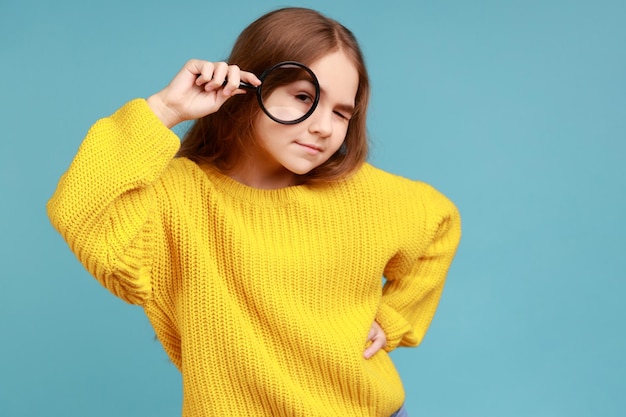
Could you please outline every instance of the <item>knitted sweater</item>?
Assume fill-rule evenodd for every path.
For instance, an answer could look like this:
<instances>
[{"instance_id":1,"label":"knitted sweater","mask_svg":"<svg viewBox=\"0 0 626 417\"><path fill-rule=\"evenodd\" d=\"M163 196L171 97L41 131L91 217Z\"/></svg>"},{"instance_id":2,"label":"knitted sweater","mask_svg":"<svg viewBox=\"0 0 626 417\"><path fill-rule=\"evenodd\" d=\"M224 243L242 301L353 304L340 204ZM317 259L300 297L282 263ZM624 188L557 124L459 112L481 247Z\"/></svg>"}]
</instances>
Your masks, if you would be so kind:
<instances>
[{"instance_id":1,"label":"knitted sweater","mask_svg":"<svg viewBox=\"0 0 626 417\"><path fill-rule=\"evenodd\" d=\"M322 185L302 185L273 190L253 189L235 181L212 168L200 166L185 158L174 158L181 141L157 119L143 99L132 100L113 115L97 122L89 131L68 171L64 174L47 208L51 221L89 272L106 288L125 301L142 306L167 354L183 375L183 416L277 416L326 417L389 416L401 406L405 397L402 384L388 352L400 346L415 346L421 341L435 312L460 236L460 216L452 203L429 185L395 176L365 164L349 179ZM363 357L367 335L374 319L383 327L388 345L368 360Z\"/></svg>"}]
</instances>

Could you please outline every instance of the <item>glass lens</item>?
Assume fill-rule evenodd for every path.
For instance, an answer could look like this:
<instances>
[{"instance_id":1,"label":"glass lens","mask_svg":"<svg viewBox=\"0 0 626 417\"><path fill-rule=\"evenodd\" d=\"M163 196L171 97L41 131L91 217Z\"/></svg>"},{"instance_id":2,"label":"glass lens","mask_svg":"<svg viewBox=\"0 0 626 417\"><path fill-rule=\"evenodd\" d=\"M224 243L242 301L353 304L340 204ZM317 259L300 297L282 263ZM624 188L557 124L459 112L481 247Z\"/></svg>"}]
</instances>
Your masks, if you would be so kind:
<instances>
[{"instance_id":1,"label":"glass lens","mask_svg":"<svg viewBox=\"0 0 626 417\"><path fill-rule=\"evenodd\" d=\"M262 85L258 92L261 106L268 116L279 123L291 124L300 122L310 115L317 104L319 89L317 82L312 72L304 67L290 63L286 63L273 68L267 72L262 80Z\"/></svg>"}]
</instances>

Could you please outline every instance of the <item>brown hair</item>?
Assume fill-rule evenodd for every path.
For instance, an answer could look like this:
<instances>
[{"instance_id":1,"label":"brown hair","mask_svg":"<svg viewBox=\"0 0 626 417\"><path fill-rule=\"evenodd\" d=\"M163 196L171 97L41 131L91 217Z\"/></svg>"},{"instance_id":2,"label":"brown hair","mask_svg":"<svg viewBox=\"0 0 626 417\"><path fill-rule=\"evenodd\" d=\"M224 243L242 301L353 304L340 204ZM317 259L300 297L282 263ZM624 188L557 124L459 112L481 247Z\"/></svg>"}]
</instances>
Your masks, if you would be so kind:
<instances>
[{"instance_id":1,"label":"brown hair","mask_svg":"<svg viewBox=\"0 0 626 417\"><path fill-rule=\"evenodd\" d=\"M359 85L355 99L356 108L350 121L345 140L341 148L323 164L301 177L302 182L329 181L342 178L356 170L367 159L368 145L366 126L366 115L370 89L369 79L360 47L352 32L336 21L310 9L302 8L283 8L271 12L261 17L245 28L236 41L228 61L247 71L259 74L271 66L282 61L298 61L308 65L329 53L340 50L354 63L359 76ZM237 95L226 101L219 111L196 120L185 136L178 156L186 157L197 162L205 162L227 172L235 166L237 155L241 155L250 147L249 142L255 140L253 122L260 111L254 94Z\"/></svg>"}]
</instances>

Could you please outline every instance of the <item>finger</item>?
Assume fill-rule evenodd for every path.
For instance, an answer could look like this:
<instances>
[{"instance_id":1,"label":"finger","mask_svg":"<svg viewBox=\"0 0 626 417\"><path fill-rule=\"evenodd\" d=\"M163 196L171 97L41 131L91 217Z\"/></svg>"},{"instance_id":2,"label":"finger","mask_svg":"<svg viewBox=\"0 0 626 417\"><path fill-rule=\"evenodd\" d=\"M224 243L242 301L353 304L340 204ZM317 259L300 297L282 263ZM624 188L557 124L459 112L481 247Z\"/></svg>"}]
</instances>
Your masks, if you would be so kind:
<instances>
[{"instance_id":1,"label":"finger","mask_svg":"<svg viewBox=\"0 0 626 417\"><path fill-rule=\"evenodd\" d=\"M367 341L372 343L365 349L364 354L365 358L368 359L385 346L387 342L386 335L384 331L380 325L375 321L374 321L369 331Z\"/></svg>"},{"instance_id":2,"label":"finger","mask_svg":"<svg viewBox=\"0 0 626 417\"><path fill-rule=\"evenodd\" d=\"M240 83L236 87L236 89L229 95L245 94L252 90L249 86L256 87L261 86L262 82L255 74L250 72L240 71L239 76ZM241 87L242 84L248 84L244 87ZM229 81L231 77L229 74Z\"/></svg>"},{"instance_id":3,"label":"finger","mask_svg":"<svg viewBox=\"0 0 626 417\"><path fill-rule=\"evenodd\" d=\"M198 60L192 60L187 63L186 67L189 72L195 77L195 85L201 86L213 78L214 65L214 63L208 61Z\"/></svg>"},{"instance_id":4,"label":"finger","mask_svg":"<svg viewBox=\"0 0 626 417\"><path fill-rule=\"evenodd\" d=\"M240 81L240 72L241 74L240 68L236 65L229 65L227 74L226 83L224 86L223 94L226 96L231 96L235 91L239 89Z\"/></svg>"},{"instance_id":5,"label":"finger","mask_svg":"<svg viewBox=\"0 0 626 417\"><path fill-rule=\"evenodd\" d=\"M258 86L262 84L261 80L253 73L246 71L240 71L240 79L252 85L257 86Z\"/></svg>"},{"instance_id":6,"label":"finger","mask_svg":"<svg viewBox=\"0 0 626 417\"><path fill-rule=\"evenodd\" d=\"M370 346L365 349L364 353L364 357L367 359L371 358L375 354L381 349L385 346L386 342L385 338L378 335L377 335L372 339L371 340L372 342Z\"/></svg>"},{"instance_id":7,"label":"finger","mask_svg":"<svg viewBox=\"0 0 626 417\"><path fill-rule=\"evenodd\" d=\"M205 61L194 59L190 59L192 60L187 61L177 74L175 75L166 88L170 88L176 90L181 89L185 89L196 84L199 74L201 74L204 63L211 64Z\"/></svg>"},{"instance_id":8,"label":"finger","mask_svg":"<svg viewBox=\"0 0 626 417\"><path fill-rule=\"evenodd\" d=\"M205 91L212 91L220 89L223 85L226 79L228 72L228 65L224 62L219 62L214 64L214 67L212 77L205 85Z\"/></svg>"},{"instance_id":9,"label":"finger","mask_svg":"<svg viewBox=\"0 0 626 417\"><path fill-rule=\"evenodd\" d=\"M212 63L214 62L196 60L196 61L191 62L191 66L190 71L196 75L195 84L200 87L209 91L217 88L213 82L219 69L220 63Z\"/></svg>"}]
</instances>

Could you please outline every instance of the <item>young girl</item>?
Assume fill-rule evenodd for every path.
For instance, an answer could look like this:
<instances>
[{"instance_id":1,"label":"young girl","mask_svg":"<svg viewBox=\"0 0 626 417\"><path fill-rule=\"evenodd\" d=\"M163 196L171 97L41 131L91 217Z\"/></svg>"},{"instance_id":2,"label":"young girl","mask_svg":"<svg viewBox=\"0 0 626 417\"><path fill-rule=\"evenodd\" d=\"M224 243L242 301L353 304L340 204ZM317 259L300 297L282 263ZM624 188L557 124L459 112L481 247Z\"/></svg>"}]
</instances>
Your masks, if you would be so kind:
<instances>
[{"instance_id":1,"label":"young girl","mask_svg":"<svg viewBox=\"0 0 626 417\"><path fill-rule=\"evenodd\" d=\"M388 174L364 162L367 154L366 119L369 85L362 55L354 37L344 26L310 9L288 8L271 12L251 24L239 37L227 63L190 60L163 90L148 98L131 101L90 129L74 160L48 204L49 218L90 273L116 296L143 307L169 357L183 374L183 416L403 416L404 389L388 353L399 346L418 346L435 312L460 236L460 218L453 204L429 185ZM280 61L296 61L308 65L319 81L319 103L308 119L288 126L274 121L261 110L253 92L239 86L242 81L257 87L263 83L256 76ZM182 143L169 128L185 120L196 120ZM309 92L297 91L298 103L313 101Z\"/></svg>"}]
</instances>

